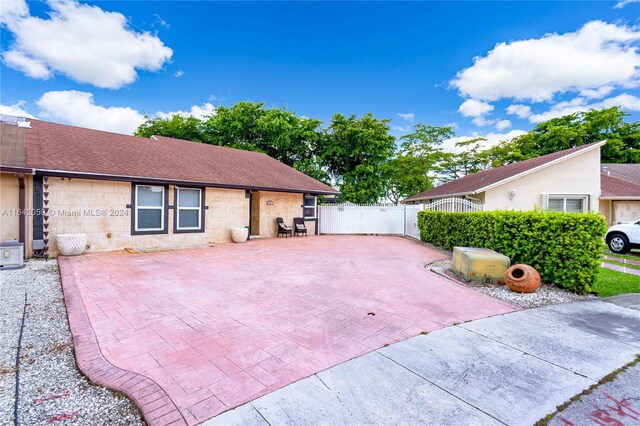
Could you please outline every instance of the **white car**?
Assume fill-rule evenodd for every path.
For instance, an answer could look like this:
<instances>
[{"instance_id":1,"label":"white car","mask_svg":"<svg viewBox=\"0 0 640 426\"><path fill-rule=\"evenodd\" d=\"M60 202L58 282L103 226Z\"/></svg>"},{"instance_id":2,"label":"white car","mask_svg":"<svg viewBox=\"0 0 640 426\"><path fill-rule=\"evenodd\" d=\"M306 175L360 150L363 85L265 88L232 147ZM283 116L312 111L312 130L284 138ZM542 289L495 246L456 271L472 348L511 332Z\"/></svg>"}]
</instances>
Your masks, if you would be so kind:
<instances>
[{"instance_id":1,"label":"white car","mask_svg":"<svg viewBox=\"0 0 640 426\"><path fill-rule=\"evenodd\" d=\"M620 254L628 253L633 248L640 248L640 219L633 222L611 226L605 236L605 240L612 252Z\"/></svg>"}]
</instances>

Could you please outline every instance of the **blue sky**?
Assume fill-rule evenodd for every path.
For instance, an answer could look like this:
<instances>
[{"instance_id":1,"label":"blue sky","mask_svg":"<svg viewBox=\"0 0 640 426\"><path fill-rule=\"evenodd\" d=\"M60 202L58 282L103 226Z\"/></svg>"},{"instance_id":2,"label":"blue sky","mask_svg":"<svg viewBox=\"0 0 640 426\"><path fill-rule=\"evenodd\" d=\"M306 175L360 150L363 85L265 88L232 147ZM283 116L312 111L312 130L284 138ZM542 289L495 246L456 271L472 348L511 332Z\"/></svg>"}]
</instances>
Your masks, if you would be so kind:
<instances>
[{"instance_id":1,"label":"blue sky","mask_svg":"<svg viewBox=\"0 0 640 426\"><path fill-rule=\"evenodd\" d=\"M376 117L392 119L393 135L401 136L419 122L435 125L454 125L458 136L489 135L490 144L531 128L539 121L567 112L618 104L632 113L632 119L640 120L640 2L604 2L355 2L351 3L138 1L134 2L31 2L3 0L1 39L2 50L0 112L16 112L54 121L123 132L133 129L143 114L154 116L175 112L200 114L220 105L230 105L242 100L262 101L328 122L334 113L357 114L372 112Z\"/></svg>"}]
</instances>

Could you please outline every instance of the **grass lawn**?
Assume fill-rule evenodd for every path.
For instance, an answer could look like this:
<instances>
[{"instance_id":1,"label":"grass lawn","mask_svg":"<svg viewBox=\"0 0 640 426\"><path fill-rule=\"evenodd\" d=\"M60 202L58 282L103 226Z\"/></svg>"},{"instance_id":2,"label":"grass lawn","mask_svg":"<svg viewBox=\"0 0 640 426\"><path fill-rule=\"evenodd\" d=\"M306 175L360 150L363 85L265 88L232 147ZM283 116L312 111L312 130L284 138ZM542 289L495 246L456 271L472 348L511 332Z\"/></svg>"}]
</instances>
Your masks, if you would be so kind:
<instances>
[{"instance_id":1,"label":"grass lawn","mask_svg":"<svg viewBox=\"0 0 640 426\"><path fill-rule=\"evenodd\" d=\"M633 275L611 270L605 268L601 268L592 290L601 297L607 297L627 293L640 293L640 276Z\"/></svg>"},{"instance_id":2,"label":"grass lawn","mask_svg":"<svg viewBox=\"0 0 640 426\"><path fill-rule=\"evenodd\" d=\"M624 263L616 261L609 260L605 260L603 261L609 264L612 264L620 266L623 266L632 269L636 269L640 270L640 265L636 265L628 263Z\"/></svg>"},{"instance_id":3,"label":"grass lawn","mask_svg":"<svg viewBox=\"0 0 640 426\"><path fill-rule=\"evenodd\" d=\"M615 257L622 258L630 260L640 261L640 250L636 249L632 249L629 253L625 255L613 253L611 251L607 250L606 249L603 254Z\"/></svg>"}]
</instances>

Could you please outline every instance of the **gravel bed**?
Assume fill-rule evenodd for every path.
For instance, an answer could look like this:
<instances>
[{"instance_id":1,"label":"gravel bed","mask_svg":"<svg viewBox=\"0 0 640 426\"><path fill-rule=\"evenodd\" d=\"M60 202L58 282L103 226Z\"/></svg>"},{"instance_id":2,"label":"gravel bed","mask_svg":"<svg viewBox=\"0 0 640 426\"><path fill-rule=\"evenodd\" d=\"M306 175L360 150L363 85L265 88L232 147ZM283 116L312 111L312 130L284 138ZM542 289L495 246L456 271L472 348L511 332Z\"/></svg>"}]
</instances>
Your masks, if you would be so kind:
<instances>
[{"instance_id":1,"label":"gravel bed","mask_svg":"<svg viewBox=\"0 0 640 426\"><path fill-rule=\"evenodd\" d=\"M426 266L427 268L441 275L445 275L449 278L473 290L490 296L523 308L532 308L563 303L592 298L597 297L592 295L579 295L552 284L542 284L535 293L517 293L512 291L505 285L496 286L492 285L470 284L452 277L451 268L451 259L437 261Z\"/></svg>"},{"instance_id":2,"label":"gravel bed","mask_svg":"<svg viewBox=\"0 0 640 426\"><path fill-rule=\"evenodd\" d=\"M27 313L24 327L20 365L20 386L18 415L19 425L48 425L52 424L73 425L144 425L136 406L127 397L90 383L76 367L72 344L61 287L57 261L30 260L22 270L0 270L1 303L0 308L0 398L0 425L10 424L14 422L13 409L15 398L15 358L26 293L27 297Z\"/></svg>"}]
</instances>

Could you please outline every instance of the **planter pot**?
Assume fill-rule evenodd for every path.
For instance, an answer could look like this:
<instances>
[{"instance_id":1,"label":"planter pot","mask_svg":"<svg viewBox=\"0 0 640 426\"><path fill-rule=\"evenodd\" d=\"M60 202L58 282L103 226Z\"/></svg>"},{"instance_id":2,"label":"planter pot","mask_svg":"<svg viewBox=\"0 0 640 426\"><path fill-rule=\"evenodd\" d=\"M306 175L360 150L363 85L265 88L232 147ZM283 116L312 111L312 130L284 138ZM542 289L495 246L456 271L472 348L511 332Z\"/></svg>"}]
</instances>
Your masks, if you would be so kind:
<instances>
[{"instance_id":1,"label":"planter pot","mask_svg":"<svg viewBox=\"0 0 640 426\"><path fill-rule=\"evenodd\" d=\"M56 237L59 254L68 256L72 256L79 255L83 253L86 247L87 241L87 234L60 234Z\"/></svg>"},{"instance_id":2,"label":"planter pot","mask_svg":"<svg viewBox=\"0 0 640 426\"><path fill-rule=\"evenodd\" d=\"M522 264L517 264L510 267L505 274L505 281L508 288L515 292L524 293L533 293L539 288L541 281L540 275L536 269L531 266Z\"/></svg>"},{"instance_id":3,"label":"planter pot","mask_svg":"<svg viewBox=\"0 0 640 426\"><path fill-rule=\"evenodd\" d=\"M233 242L238 243L243 243L247 240L249 231L248 228L243 227L241 228L232 228L231 230L231 234Z\"/></svg>"}]
</instances>

